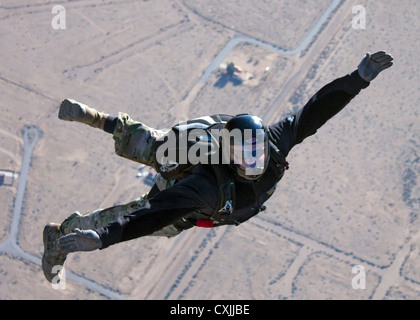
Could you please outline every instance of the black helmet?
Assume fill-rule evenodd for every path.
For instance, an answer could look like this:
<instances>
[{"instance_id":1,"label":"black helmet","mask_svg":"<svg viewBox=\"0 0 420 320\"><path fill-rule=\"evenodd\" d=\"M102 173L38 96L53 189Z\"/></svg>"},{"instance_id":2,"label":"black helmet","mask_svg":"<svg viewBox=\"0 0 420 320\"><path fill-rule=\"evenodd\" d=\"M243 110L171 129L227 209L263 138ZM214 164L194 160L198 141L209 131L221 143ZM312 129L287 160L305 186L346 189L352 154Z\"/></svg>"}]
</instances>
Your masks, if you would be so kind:
<instances>
[{"instance_id":1,"label":"black helmet","mask_svg":"<svg viewBox=\"0 0 420 320\"><path fill-rule=\"evenodd\" d=\"M223 155L224 163L229 163L237 175L248 180L256 180L264 173L267 168L270 155L269 144L268 129L259 117L247 114L241 114L234 117L227 122L224 128L222 147L223 147Z\"/></svg>"}]
</instances>

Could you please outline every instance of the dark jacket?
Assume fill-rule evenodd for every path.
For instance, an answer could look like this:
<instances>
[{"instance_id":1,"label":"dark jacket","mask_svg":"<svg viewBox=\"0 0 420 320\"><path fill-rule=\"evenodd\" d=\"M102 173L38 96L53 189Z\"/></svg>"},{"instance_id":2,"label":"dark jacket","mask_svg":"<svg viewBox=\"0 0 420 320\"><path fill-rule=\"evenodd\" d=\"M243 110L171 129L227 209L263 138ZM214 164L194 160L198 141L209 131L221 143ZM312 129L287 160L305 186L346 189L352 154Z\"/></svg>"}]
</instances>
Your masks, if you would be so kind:
<instances>
[{"instance_id":1,"label":"dark jacket","mask_svg":"<svg viewBox=\"0 0 420 320\"><path fill-rule=\"evenodd\" d=\"M209 219L215 211L219 201L219 188L214 172L210 166L200 164L195 166L190 175L179 181L172 187L162 191L156 192L156 188L152 188L149 199L149 205L108 225L107 227L97 230L102 240L102 249L116 243L148 235L165 227L172 224L181 230L190 228L203 219ZM310 99L308 103L295 114L269 126L270 139L280 150L285 157L295 145L300 143L306 138L312 135L330 119L340 111L363 89L370 84L359 77L357 70L351 74L335 80L322 88ZM235 180L236 200L234 213L236 222L242 223L258 213L264 202L271 197L279 180L270 167L259 179L254 181L246 181L239 179Z\"/></svg>"}]
</instances>

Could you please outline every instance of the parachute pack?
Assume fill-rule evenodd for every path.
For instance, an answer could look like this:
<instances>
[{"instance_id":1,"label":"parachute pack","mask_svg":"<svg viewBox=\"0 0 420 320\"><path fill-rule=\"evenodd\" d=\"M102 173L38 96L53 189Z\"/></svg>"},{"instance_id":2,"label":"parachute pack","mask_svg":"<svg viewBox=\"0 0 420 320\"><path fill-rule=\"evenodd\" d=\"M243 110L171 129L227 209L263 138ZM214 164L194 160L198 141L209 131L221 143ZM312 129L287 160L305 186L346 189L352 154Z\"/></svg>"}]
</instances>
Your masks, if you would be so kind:
<instances>
[{"instance_id":1,"label":"parachute pack","mask_svg":"<svg viewBox=\"0 0 420 320\"><path fill-rule=\"evenodd\" d=\"M219 114L218 115L208 116L198 118L187 121L174 126L168 133L154 143L152 150L154 157L155 168L162 177L168 180L176 179L180 179L188 175L193 166L199 163L204 164L218 164L222 163L220 152L220 140L217 134L233 116Z\"/></svg>"}]
</instances>

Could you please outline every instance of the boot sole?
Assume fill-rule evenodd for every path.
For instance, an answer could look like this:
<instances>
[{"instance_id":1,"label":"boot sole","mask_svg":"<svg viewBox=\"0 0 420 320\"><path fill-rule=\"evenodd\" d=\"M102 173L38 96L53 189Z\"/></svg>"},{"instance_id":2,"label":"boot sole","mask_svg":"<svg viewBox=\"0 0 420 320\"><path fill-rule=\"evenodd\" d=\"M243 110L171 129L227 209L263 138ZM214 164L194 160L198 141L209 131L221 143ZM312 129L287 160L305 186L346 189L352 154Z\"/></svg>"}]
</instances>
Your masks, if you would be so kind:
<instances>
[{"instance_id":1,"label":"boot sole","mask_svg":"<svg viewBox=\"0 0 420 320\"><path fill-rule=\"evenodd\" d=\"M86 111L82 104L81 104L76 101L68 99L65 99L61 104L59 110L58 118L65 121L74 121L78 119L83 117L86 113Z\"/></svg>"}]
</instances>

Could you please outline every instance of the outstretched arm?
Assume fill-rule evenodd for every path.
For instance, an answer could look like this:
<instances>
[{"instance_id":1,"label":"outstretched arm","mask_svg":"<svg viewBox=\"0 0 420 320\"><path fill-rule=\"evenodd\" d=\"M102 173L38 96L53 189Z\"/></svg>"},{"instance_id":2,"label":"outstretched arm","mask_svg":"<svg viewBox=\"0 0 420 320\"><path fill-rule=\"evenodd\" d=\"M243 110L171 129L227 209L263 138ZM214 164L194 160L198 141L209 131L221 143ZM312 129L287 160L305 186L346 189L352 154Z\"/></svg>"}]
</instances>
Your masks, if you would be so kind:
<instances>
[{"instance_id":1,"label":"outstretched arm","mask_svg":"<svg viewBox=\"0 0 420 320\"><path fill-rule=\"evenodd\" d=\"M382 51L371 55L368 53L360 63L357 70L346 76L335 80L325 86L320 90L310 99L306 105L295 114L271 126L270 131L274 141L284 154L286 156L295 145L301 143L303 140L312 135L330 119L339 112L363 89L367 88L372 80L382 71L392 66L392 56Z\"/></svg>"}]
</instances>

